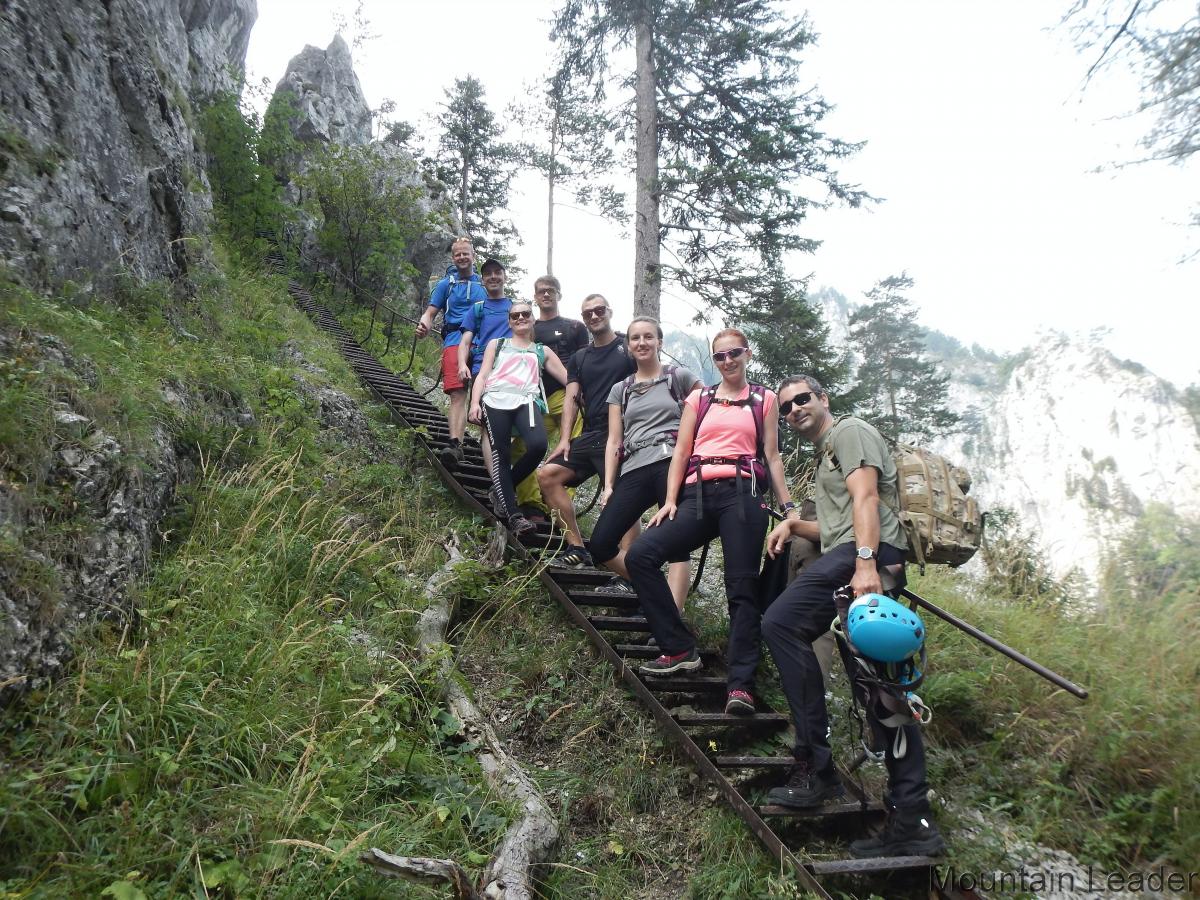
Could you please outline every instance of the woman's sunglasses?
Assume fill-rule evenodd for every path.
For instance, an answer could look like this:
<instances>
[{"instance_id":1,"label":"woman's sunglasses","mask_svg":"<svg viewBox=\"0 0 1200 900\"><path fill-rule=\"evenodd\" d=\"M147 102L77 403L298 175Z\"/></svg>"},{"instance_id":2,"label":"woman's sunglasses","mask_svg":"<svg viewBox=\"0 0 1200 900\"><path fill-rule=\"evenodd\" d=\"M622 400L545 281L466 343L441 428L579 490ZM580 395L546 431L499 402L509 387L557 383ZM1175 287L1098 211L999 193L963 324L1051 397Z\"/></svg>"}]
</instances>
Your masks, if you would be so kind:
<instances>
[{"instance_id":1,"label":"woman's sunglasses","mask_svg":"<svg viewBox=\"0 0 1200 900\"><path fill-rule=\"evenodd\" d=\"M513 321L518 321L531 319L532 315L531 311L526 310L524 311L510 312L507 317Z\"/></svg>"},{"instance_id":2,"label":"woman's sunglasses","mask_svg":"<svg viewBox=\"0 0 1200 900\"><path fill-rule=\"evenodd\" d=\"M780 413L783 417L789 415L793 408L797 408L806 404L811 400L814 395L812 392L803 392L796 395L780 404Z\"/></svg>"},{"instance_id":3,"label":"woman's sunglasses","mask_svg":"<svg viewBox=\"0 0 1200 900\"><path fill-rule=\"evenodd\" d=\"M722 363L727 359L737 359L749 350L749 347L738 347L723 351L717 351L712 353L712 359L718 364Z\"/></svg>"}]
</instances>

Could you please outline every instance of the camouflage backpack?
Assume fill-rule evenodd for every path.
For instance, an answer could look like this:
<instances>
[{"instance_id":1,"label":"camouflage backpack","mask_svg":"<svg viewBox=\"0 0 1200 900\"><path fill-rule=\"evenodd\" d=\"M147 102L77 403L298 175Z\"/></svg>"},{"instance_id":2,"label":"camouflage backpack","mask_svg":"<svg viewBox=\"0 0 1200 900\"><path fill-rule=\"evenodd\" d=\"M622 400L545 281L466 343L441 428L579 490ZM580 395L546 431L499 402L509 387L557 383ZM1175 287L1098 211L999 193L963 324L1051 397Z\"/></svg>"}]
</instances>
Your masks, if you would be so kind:
<instances>
[{"instance_id":1,"label":"camouflage backpack","mask_svg":"<svg viewBox=\"0 0 1200 900\"><path fill-rule=\"evenodd\" d=\"M896 442L892 448L898 474L899 518L909 540L909 560L919 565L923 574L925 564L943 564L956 567L968 561L979 548L983 533L983 516L975 499L967 496L971 485L970 475L965 469L950 465L945 458L926 449Z\"/></svg>"}]
</instances>

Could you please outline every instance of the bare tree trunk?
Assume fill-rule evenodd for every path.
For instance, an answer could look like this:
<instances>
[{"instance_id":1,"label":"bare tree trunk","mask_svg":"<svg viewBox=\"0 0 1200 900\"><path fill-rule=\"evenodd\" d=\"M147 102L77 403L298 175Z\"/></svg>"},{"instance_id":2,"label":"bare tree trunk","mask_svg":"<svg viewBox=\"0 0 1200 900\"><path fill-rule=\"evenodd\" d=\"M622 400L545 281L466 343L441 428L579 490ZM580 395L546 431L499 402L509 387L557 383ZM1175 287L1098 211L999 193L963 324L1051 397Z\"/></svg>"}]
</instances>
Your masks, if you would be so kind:
<instances>
[{"instance_id":1,"label":"bare tree trunk","mask_svg":"<svg viewBox=\"0 0 1200 900\"><path fill-rule=\"evenodd\" d=\"M390 875L426 884L448 882L455 888L457 900L534 900L533 871L550 857L559 839L559 824L538 789L517 761L507 754L489 723L454 676L452 657L445 652L445 636L453 614L452 601L443 590L453 574L454 567L463 560L454 538L445 546L449 557L446 564L426 582L425 591L432 601L417 623L417 648L424 658L438 661L442 687L450 710L462 725L463 734L480 748L476 754L486 781L505 799L519 802L522 815L512 823L483 873L480 890L472 887L461 866L451 860L391 856L374 848L359 858ZM480 562L495 567L503 563L505 532L499 525Z\"/></svg>"},{"instance_id":2,"label":"bare tree trunk","mask_svg":"<svg viewBox=\"0 0 1200 900\"><path fill-rule=\"evenodd\" d=\"M635 29L636 75L636 168L634 314L660 317L660 219L658 185L658 148L656 89L651 12L648 4L641 4Z\"/></svg>"},{"instance_id":3,"label":"bare tree trunk","mask_svg":"<svg viewBox=\"0 0 1200 900\"><path fill-rule=\"evenodd\" d=\"M559 112L556 107L553 115L551 127L548 179L547 243L547 253L546 274L553 275L554 212L554 196L556 177L556 167L559 118Z\"/></svg>"},{"instance_id":4,"label":"bare tree trunk","mask_svg":"<svg viewBox=\"0 0 1200 900\"><path fill-rule=\"evenodd\" d=\"M459 210L460 220L465 230L467 226L468 181L469 175L469 162L466 154L464 151L460 179L460 195Z\"/></svg>"}]
</instances>

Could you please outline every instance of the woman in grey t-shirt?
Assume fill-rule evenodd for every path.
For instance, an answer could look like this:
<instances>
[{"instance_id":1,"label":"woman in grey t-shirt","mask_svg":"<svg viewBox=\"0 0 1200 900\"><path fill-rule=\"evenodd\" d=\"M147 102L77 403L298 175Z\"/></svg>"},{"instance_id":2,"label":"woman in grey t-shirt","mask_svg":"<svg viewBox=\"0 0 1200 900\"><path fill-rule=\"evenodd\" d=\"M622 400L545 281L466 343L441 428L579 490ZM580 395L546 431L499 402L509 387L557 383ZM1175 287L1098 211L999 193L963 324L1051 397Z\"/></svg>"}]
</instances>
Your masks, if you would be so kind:
<instances>
[{"instance_id":1,"label":"woman in grey t-shirt","mask_svg":"<svg viewBox=\"0 0 1200 900\"><path fill-rule=\"evenodd\" d=\"M613 589L632 591L624 563L625 551L617 546L621 538L655 503L661 504L666 496L667 477L684 399L700 382L687 368L662 366L659 357L663 334L657 319L639 316L629 324L626 340L638 368L634 374L614 385L608 396L609 421L603 489L599 501L602 510L588 545L596 564L605 566L617 574ZM671 561L668 577L677 606L682 610L689 582L688 557Z\"/></svg>"}]
</instances>

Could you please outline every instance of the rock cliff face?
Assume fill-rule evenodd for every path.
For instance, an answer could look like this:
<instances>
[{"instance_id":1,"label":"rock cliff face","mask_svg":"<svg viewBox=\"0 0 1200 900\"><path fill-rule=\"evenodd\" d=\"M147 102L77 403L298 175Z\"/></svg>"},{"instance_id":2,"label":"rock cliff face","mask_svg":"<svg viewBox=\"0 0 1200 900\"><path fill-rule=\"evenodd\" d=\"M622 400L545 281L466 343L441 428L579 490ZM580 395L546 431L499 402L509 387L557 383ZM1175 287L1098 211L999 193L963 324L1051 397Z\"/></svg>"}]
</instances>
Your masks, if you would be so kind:
<instances>
[{"instance_id":1,"label":"rock cliff face","mask_svg":"<svg viewBox=\"0 0 1200 900\"><path fill-rule=\"evenodd\" d=\"M1015 509L1026 524L1035 527L1057 573L1063 574L1076 567L1086 576L1094 576L1105 550L1133 524L1148 502L1160 502L1187 516L1200 516L1200 433L1176 389L1140 365L1115 358L1095 335L1046 334L1018 356L999 362L971 354L951 365L953 406L968 420L968 430L939 446L949 457L965 460L976 481L972 490L985 506L1002 505Z\"/></svg>"},{"instance_id":2,"label":"rock cliff face","mask_svg":"<svg viewBox=\"0 0 1200 900\"><path fill-rule=\"evenodd\" d=\"M304 174L314 153L333 144L373 148L385 162L385 170L379 174L381 183L417 188L420 209L429 221L428 231L407 248L406 259L417 272L409 283L389 286L389 292L404 295L417 306L424 306L429 278L436 273L439 277L449 261L448 243L463 230L443 184L423 176L411 154L394 144L372 140L372 114L355 71L349 48L339 34L325 50L308 45L290 61L286 73L277 85L270 104L290 106L290 129L300 149L294 157L276 162L276 168L293 175ZM300 245L311 262L321 256L313 236L318 225L307 211L300 214ZM293 182L286 191L293 204L298 203L300 192Z\"/></svg>"},{"instance_id":3,"label":"rock cliff face","mask_svg":"<svg viewBox=\"0 0 1200 900\"><path fill-rule=\"evenodd\" d=\"M1058 576L1075 569L1088 580L1096 577L1104 553L1134 524L1148 502L1163 503L1183 515L1200 517L1200 432L1178 390L1137 363L1119 360L1104 347L1102 335L1046 332L1019 354L1005 358L977 347L967 349L952 338L932 332L928 339L932 355L941 358L950 377L950 406L964 418L963 432L931 444L932 448L968 468L973 478L972 493L985 509L1001 506L1016 510L1024 526L1032 528ZM830 325L834 345L846 345L848 302L838 292L825 288L812 295Z\"/></svg>"},{"instance_id":4,"label":"rock cliff face","mask_svg":"<svg viewBox=\"0 0 1200 900\"><path fill-rule=\"evenodd\" d=\"M242 69L250 30L257 13L256 0L113 0L85 3L66 0L9 0L0 11L0 239L0 253L14 271L35 287L68 280L89 283L125 274L141 279L184 275L204 244L211 202L193 125L192 101L231 85L230 72Z\"/></svg>"}]
</instances>

